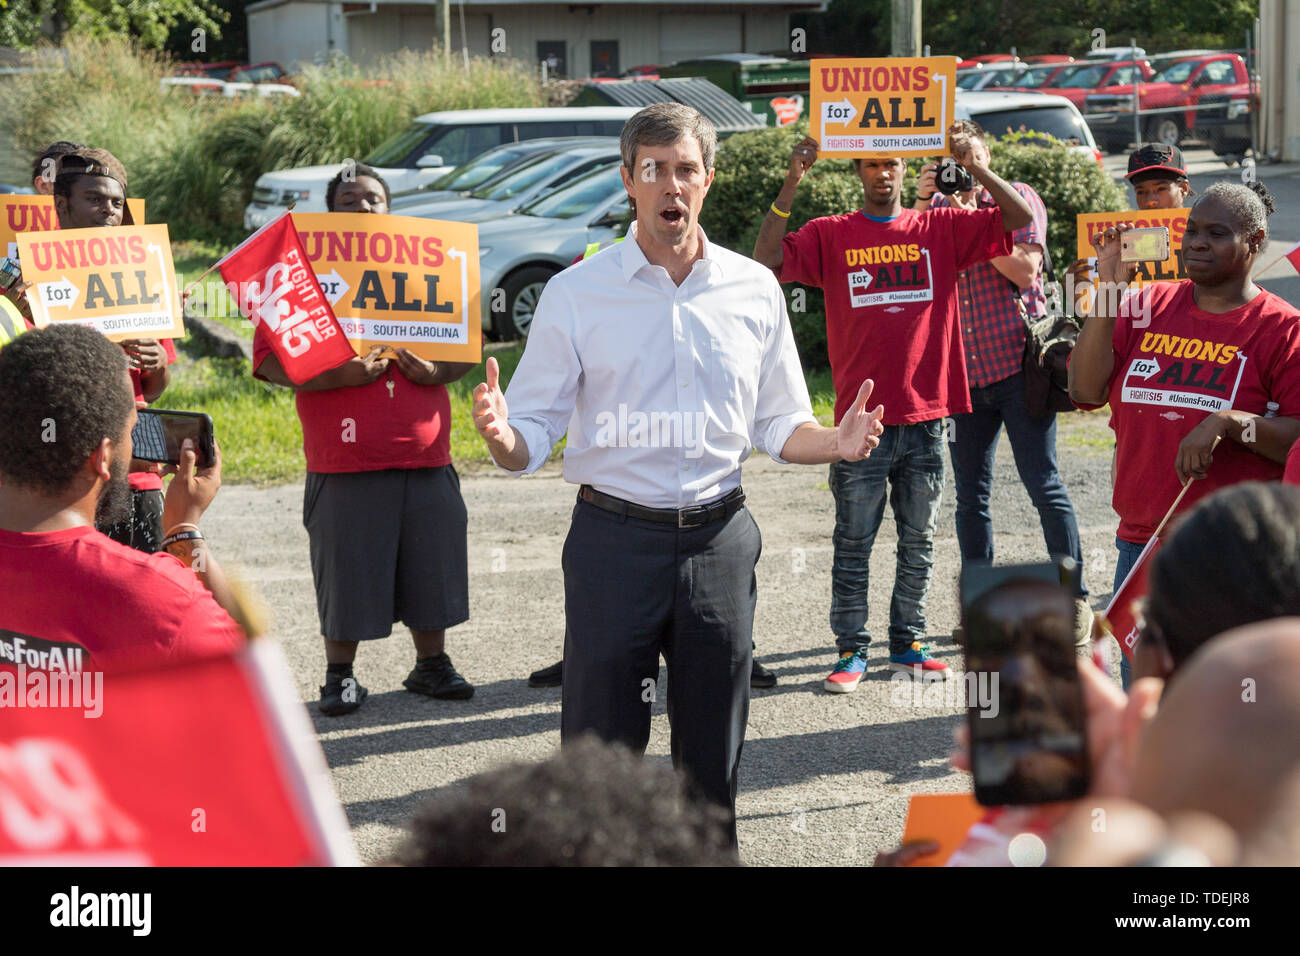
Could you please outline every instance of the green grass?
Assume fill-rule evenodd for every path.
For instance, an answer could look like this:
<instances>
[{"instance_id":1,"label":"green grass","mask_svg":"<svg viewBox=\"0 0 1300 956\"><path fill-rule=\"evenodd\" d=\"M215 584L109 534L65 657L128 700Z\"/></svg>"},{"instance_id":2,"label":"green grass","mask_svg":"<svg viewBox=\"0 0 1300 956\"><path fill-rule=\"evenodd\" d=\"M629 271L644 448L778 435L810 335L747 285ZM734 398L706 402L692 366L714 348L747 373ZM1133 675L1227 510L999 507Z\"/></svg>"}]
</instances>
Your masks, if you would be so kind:
<instances>
[{"instance_id":1,"label":"green grass","mask_svg":"<svg viewBox=\"0 0 1300 956\"><path fill-rule=\"evenodd\" d=\"M267 384L253 378L244 359L216 359L199 357L190 345L183 343L172 371L171 383L156 405L169 409L207 412L212 418L215 433L223 454L223 479L231 483L273 484L301 480L305 469L302 448L302 434L292 391Z\"/></svg>"}]
</instances>

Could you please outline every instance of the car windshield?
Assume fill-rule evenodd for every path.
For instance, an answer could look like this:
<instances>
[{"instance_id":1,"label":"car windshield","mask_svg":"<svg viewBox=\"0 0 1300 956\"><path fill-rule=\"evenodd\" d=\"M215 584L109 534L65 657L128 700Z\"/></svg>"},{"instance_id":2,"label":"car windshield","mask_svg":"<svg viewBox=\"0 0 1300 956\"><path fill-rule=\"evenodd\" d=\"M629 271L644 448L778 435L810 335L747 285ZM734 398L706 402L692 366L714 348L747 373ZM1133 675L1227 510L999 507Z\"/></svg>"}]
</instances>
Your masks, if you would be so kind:
<instances>
[{"instance_id":1,"label":"car windshield","mask_svg":"<svg viewBox=\"0 0 1300 956\"><path fill-rule=\"evenodd\" d=\"M1016 79L1014 85L1026 88L1038 88L1057 70L1057 66L1053 65L1051 67L1027 70Z\"/></svg>"},{"instance_id":2,"label":"car windshield","mask_svg":"<svg viewBox=\"0 0 1300 956\"><path fill-rule=\"evenodd\" d=\"M526 157L531 155L531 151L515 148L493 150L461 166L430 184L427 188L433 190L467 191L479 186L517 165Z\"/></svg>"},{"instance_id":3,"label":"car windshield","mask_svg":"<svg viewBox=\"0 0 1300 956\"><path fill-rule=\"evenodd\" d=\"M601 204L614 198L624 190L620 172L621 166L610 166L591 173L535 201L519 210L523 214L561 219L568 219L591 211Z\"/></svg>"},{"instance_id":4,"label":"car windshield","mask_svg":"<svg viewBox=\"0 0 1300 956\"><path fill-rule=\"evenodd\" d=\"M1084 133L1085 125L1078 115L1064 106L1045 106L1027 108L1003 110L972 115L973 119L991 135L1002 136L1009 132L1031 131L1046 134L1074 144L1081 144L1087 141Z\"/></svg>"},{"instance_id":5,"label":"car windshield","mask_svg":"<svg viewBox=\"0 0 1300 956\"><path fill-rule=\"evenodd\" d=\"M1085 66L1069 71L1050 84L1053 87L1084 88L1095 88L1111 68L1111 64L1099 64L1097 65Z\"/></svg>"},{"instance_id":6,"label":"car windshield","mask_svg":"<svg viewBox=\"0 0 1300 956\"><path fill-rule=\"evenodd\" d=\"M572 156L564 152L559 152L537 158L491 183L487 184L476 190L471 194L474 198L497 201L508 199L549 178L573 162Z\"/></svg>"},{"instance_id":7,"label":"car windshield","mask_svg":"<svg viewBox=\"0 0 1300 956\"><path fill-rule=\"evenodd\" d=\"M1197 60L1189 60L1175 63L1165 68L1152 78L1152 82L1182 83L1186 81L1197 64Z\"/></svg>"},{"instance_id":8,"label":"car windshield","mask_svg":"<svg viewBox=\"0 0 1300 956\"><path fill-rule=\"evenodd\" d=\"M283 75L279 69L270 65L253 67L237 70L233 75L234 79L244 82L272 82L278 79Z\"/></svg>"},{"instance_id":9,"label":"car windshield","mask_svg":"<svg viewBox=\"0 0 1300 956\"><path fill-rule=\"evenodd\" d=\"M380 167L396 167L430 133L430 125L417 123L387 139L364 158L363 162L369 165Z\"/></svg>"},{"instance_id":10,"label":"car windshield","mask_svg":"<svg viewBox=\"0 0 1300 956\"><path fill-rule=\"evenodd\" d=\"M957 86L962 89L972 89L974 85L980 81L984 74L979 69L960 76L957 80Z\"/></svg>"}]
</instances>

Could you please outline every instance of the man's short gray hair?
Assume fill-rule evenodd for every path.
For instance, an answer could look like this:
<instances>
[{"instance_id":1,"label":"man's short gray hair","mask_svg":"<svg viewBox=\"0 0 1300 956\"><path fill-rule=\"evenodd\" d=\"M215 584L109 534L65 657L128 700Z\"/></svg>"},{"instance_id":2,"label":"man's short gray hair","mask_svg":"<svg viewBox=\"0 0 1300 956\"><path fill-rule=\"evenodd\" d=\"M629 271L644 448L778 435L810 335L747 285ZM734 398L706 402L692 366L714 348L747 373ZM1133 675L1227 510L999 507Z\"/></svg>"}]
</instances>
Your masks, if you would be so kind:
<instances>
[{"instance_id":1,"label":"man's short gray hair","mask_svg":"<svg viewBox=\"0 0 1300 956\"><path fill-rule=\"evenodd\" d=\"M692 135L699 143L705 171L713 169L717 143L716 131L710 121L694 108L677 102L663 102L649 105L638 112L625 123L620 139L621 160L629 170L633 172L637 148L644 146L664 146L673 144L685 135Z\"/></svg>"}]
</instances>

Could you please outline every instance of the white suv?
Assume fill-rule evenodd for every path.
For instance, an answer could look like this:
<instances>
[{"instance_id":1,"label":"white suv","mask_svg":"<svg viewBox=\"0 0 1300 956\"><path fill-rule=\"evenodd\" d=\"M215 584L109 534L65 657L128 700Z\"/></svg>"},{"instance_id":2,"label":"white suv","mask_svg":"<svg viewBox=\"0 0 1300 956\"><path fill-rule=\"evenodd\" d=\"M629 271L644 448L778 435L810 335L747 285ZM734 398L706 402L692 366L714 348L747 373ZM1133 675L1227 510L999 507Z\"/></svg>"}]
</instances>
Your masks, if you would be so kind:
<instances>
[{"instance_id":1,"label":"white suv","mask_svg":"<svg viewBox=\"0 0 1300 956\"><path fill-rule=\"evenodd\" d=\"M415 190L494 147L507 143L540 138L580 136L619 136L625 121L637 112L637 107L565 107L557 108L512 108L434 112L417 117L410 127L387 140L361 160L381 173L394 196ZM344 166L340 163L266 172L257 179L244 219L244 228L255 231L292 203L301 212L326 212L324 188Z\"/></svg>"}]
</instances>

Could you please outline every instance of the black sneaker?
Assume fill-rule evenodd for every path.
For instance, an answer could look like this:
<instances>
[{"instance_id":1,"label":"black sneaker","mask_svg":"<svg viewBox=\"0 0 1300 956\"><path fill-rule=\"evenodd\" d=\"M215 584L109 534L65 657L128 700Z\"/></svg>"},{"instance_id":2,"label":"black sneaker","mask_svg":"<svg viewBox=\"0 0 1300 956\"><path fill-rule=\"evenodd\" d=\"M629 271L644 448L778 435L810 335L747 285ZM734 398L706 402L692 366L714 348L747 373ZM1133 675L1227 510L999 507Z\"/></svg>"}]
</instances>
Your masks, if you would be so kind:
<instances>
[{"instance_id":1,"label":"black sneaker","mask_svg":"<svg viewBox=\"0 0 1300 956\"><path fill-rule=\"evenodd\" d=\"M356 711L368 696L368 691L351 675L335 675L327 672L327 683L320 688L320 701L319 708L322 713L329 716L339 716Z\"/></svg>"},{"instance_id":2,"label":"black sneaker","mask_svg":"<svg viewBox=\"0 0 1300 956\"><path fill-rule=\"evenodd\" d=\"M529 676L527 686L538 688L558 687L562 685L562 679L563 659L554 665L532 672Z\"/></svg>"},{"instance_id":3,"label":"black sneaker","mask_svg":"<svg viewBox=\"0 0 1300 956\"><path fill-rule=\"evenodd\" d=\"M472 698L475 688L455 670L448 655L444 653L438 656L416 661L416 666L402 684L410 691L441 699L466 700Z\"/></svg>"},{"instance_id":4,"label":"black sneaker","mask_svg":"<svg viewBox=\"0 0 1300 956\"><path fill-rule=\"evenodd\" d=\"M775 674L763 666L757 658L753 658L750 682L751 688L758 689L766 689L776 686L777 682L777 678Z\"/></svg>"}]
</instances>

